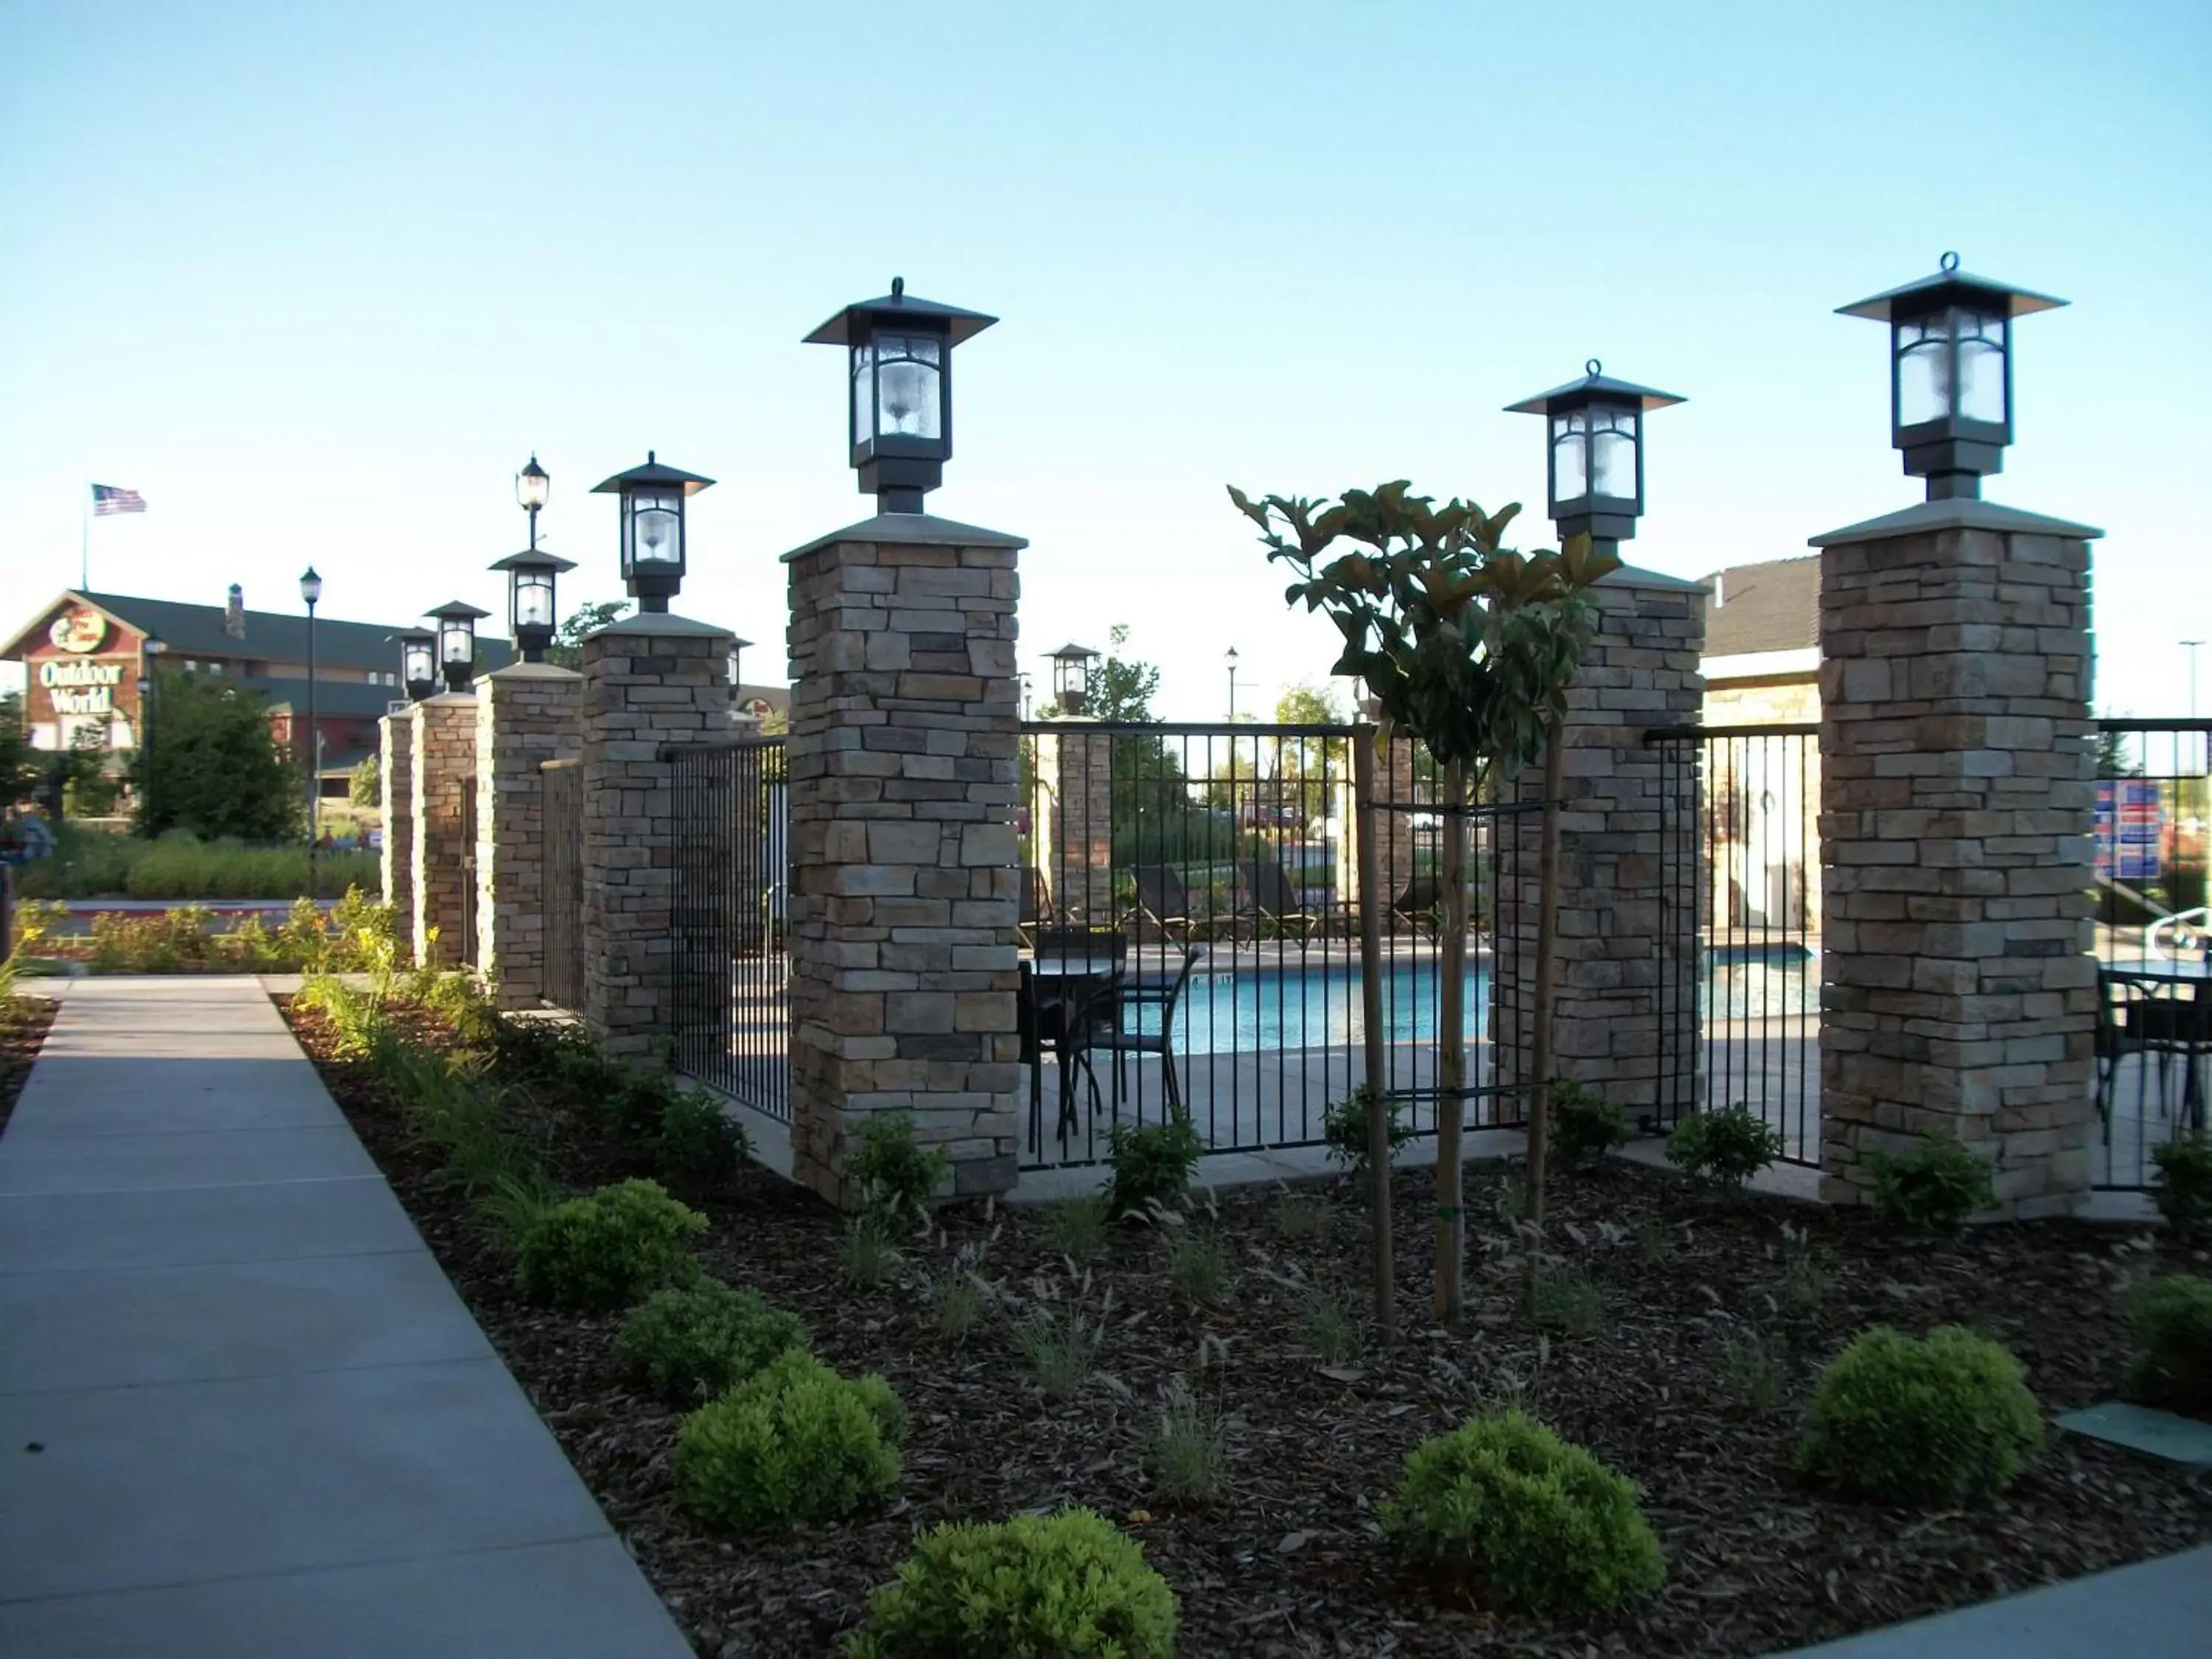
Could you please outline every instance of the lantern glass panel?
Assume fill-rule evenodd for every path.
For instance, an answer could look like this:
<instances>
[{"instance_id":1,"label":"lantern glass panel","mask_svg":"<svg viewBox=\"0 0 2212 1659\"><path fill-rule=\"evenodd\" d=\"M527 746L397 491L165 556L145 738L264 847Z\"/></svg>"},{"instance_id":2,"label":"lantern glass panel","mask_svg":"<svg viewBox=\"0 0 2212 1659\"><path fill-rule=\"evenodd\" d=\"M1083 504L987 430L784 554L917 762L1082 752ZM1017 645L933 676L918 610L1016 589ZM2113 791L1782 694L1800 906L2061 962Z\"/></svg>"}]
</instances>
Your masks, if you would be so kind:
<instances>
[{"instance_id":1,"label":"lantern glass panel","mask_svg":"<svg viewBox=\"0 0 2212 1659\"><path fill-rule=\"evenodd\" d=\"M2005 319L2003 315L1955 306L1934 317L1900 323L1896 326L1898 425L1907 428L1953 417L1998 425L2005 424Z\"/></svg>"},{"instance_id":2,"label":"lantern glass panel","mask_svg":"<svg viewBox=\"0 0 2212 1659\"><path fill-rule=\"evenodd\" d=\"M518 627L552 627L554 609L552 583L549 573L526 571L517 574L514 597L514 621Z\"/></svg>"},{"instance_id":3,"label":"lantern glass panel","mask_svg":"<svg viewBox=\"0 0 2212 1659\"><path fill-rule=\"evenodd\" d=\"M404 651L404 672L405 678L410 684L418 684L432 681L435 677L432 643L427 641L408 642Z\"/></svg>"},{"instance_id":4,"label":"lantern glass panel","mask_svg":"<svg viewBox=\"0 0 2212 1659\"><path fill-rule=\"evenodd\" d=\"M526 469L517 475L516 485L518 503L526 510L541 509L547 502L550 478L541 470Z\"/></svg>"},{"instance_id":5,"label":"lantern glass panel","mask_svg":"<svg viewBox=\"0 0 2212 1659\"><path fill-rule=\"evenodd\" d=\"M1627 410L1599 409L1590 411L1591 494L1621 500L1634 500L1637 495L1637 416Z\"/></svg>"},{"instance_id":6,"label":"lantern glass panel","mask_svg":"<svg viewBox=\"0 0 2212 1659\"><path fill-rule=\"evenodd\" d=\"M680 498L673 494L641 493L632 499L633 561L636 565L681 563Z\"/></svg>"},{"instance_id":7,"label":"lantern glass panel","mask_svg":"<svg viewBox=\"0 0 2212 1659\"><path fill-rule=\"evenodd\" d=\"M1588 416L1586 411L1578 410L1551 416L1553 465L1553 495L1554 501L1574 501L1589 494L1588 438Z\"/></svg>"},{"instance_id":8,"label":"lantern glass panel","mask_svg":"<svg viewBox=\"0 0 2212 1659\"><path fill-rule=\"evenodd\" d=\"M1959 385L1957 413L1963 418L1997 425L2006 422L2004 349L2006 319L1996 314L1962 310L1956 313Z\"/></svg>"},{"instance_id":9,"label":"lantern glass panel","mask_svg":"<svg viewBox=\"0 0 2212 1659\"><path fill-rule=\"evenodd\" d=\"M942 343L936 337L885 335L876 338L876 380L879 430L886 436L897 435L933 441L942 438Z\"/></svg>"},{"instance_id":10,"label":"lantern glass panel","mask_svg":"<svg viewBox=\"0 0 2212 1659\"><path fill-rule=\"evenodd\" d=\"M466 622L453 620L441 623L440 629L440 647L442 660L448 665L472 663L474 655L472 630Z\"/></svg>"},{"instance_id":11,"label":"lantern glass panel","mask_svg":"<svg viewBox=\"0 0 2212 1659\"><path fill-rule=\"evenodd\" d=\"M872 343L863 343L854 347L851 355L853 422L853 441L856 446L870 442L875 435L874 412L874 348Z\"/></svg>"}]
</instances>

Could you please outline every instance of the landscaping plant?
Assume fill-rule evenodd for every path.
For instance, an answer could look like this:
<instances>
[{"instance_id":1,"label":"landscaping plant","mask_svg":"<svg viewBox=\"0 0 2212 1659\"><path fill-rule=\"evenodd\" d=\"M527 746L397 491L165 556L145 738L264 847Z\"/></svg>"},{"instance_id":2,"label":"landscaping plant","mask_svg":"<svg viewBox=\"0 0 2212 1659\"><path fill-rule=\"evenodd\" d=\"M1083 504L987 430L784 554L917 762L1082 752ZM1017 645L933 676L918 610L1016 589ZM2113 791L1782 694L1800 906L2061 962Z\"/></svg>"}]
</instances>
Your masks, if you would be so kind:
<instances>
[{"instance_id":1,"label":"landscaping plant","mask_svg":"<svg viewBox=\"0 0 2212 1659\"><path fill-rule=\"evenodd\" d=\"M807 1347L807 1332L796 1316L771 1307L757 1292L703 1276L694 1284L658 1290L627 1316L612 1344L616 1358L642 1375L655 1395L672 1404L687 1405L714 1397L756 1374L787 1349Z\"/></svg>"},{"instance_id":2,"label":"landscaping plant","mask_svg":"<svg viewBox=\"0 0 2212 1659\"><path fill-rule=\"evenodd\" d=\"M1145 1564L1141 1548L1092 1510L1075 1507L1050 1516L1024 1515L997 1523L945 1522L921 1536L894 1581L871 1596L864 1625L847 1640L847 1659L951 1659L954 1656L989 1656L991 1659L1173 1659L1178 1614L1176 1601L1164 1577Z\"/></svg>"},{"instance_id":3,"label":"landscaping plant","mask_svg":"<svg viewBox=\"0 0 2212 1659\"><path fill-rule=\"evenodd\" d=\"M890 1386L878 1375L847 1379L805 1350L789 1348L747 1380L684 1417L671 1460L678 1498L687 1510L711 1523L741 1532L842 1516L895 1493L901 1474L908 1415Z\"/></svg>"},{"instance_id":4,"label":"landscaping plant","mask_svg":"<svg viewBox=\"0 0 2212 1659\"><path fill-rule=\"evenodd\" d=\"M933 1300L933 1323L939 1335L953 1343L963 1342L981 1319L985 1304L985 1291L972 1272L960 1272L943 1280L936 1287Z\"/></svg>"},{"instance_id":5,"label":"landscaping plant","mask_svg":"<svg viewBox=\"0 0 2212 1659\"><path fill-rule=\"evenodd\" d=\"M1384 1534L1416 1563L1449 1581L1468 1581L1506 1608L1529 1613L1601 1611L1653 1593L1665 1579L1665 1560L1628 1480L1516 1409L1479 1416L1459 1429L1429 1439L1407 1455L1398 1492L1380 1510Z\"/></svg>"},{"instance_id":6,"label":"landscaping plant","mask_svg":"<svg viewBox=\"0 0 2212 1659\"><path fill-rule=\"evenodd\" d=\"M1184 1196L1205 1146L1187 1112L1176 1109L1162 1121L1155 1124L1115 1125L1109 1137L1112 1174L1107 1194L1107 1207L1115 1219L1149 1219Z\"/></svg>"},{"instance_id":7,"label":"landscaping plant","mask_svg":"<svg viewBox=\"0 0 2212 1659\"><path fill-rule=\"evenodd\" d=\"M1875 1206L1886 1219L1918 1232L1954 1233L1978 1212L1994 1206L1993 1162L1946 1137L1938 1136L1905 1153L1871 1152L1867 1160L1875 1176Z\"/></svg>"},{"instance_id":8,"label":"landscaping plant","mask_svg":"<svg viewBox=\"0 0 2212 1659\"><path fill-rule=\"evenodd\" d=\"M1369 1115L1373 1099L1372 1092L1362 1085L1342 1100L1328 1103L1324 1109L1323 1139L1329 1160L1350 1170L1361 1190L1366 1190L1371 1158ZM1404 1103L1397 1098L1385 1097L1383 1137L1395 1159L1395 1150L1417 1132L1403 1121Z\"/></svg>"},{"instance_id":9,"label":"landscaping plant","mask_svg":"<svg viewBox=\"0 0 2212 1659\"><path fill-rule=\"evenodd\" d=\"M1178 1288L1197 1301L1211 1304L1220 1300L1228 1285L1231 1272L1229 1258L1218 1239L1209 1231L1181 1231L1170 1237L1166 1245L1170 1279Z\"/></svg>"},{"instance_id":10,"label":"landscaping plant","mask_svg":"<svg viewBox=\"0 0 2212 1659\"><path fill-rule=\"evenodd\" d=\"M856 1289L876 1289L889 1281L898 1266L900 1256L886 1230L886 1223L881 1217L864 1212L848 1218L840 1245L840 1272L844 1281Z\"/></svg>"},{"instance_id":11,"label":"landscaping plant","mask_svg":"<svg viewBox=\"0 0 2212 1659\"><path fill-rule=\"evenodd\" d=\"M2160 1180L2152 1194L2168 1225L2183 1239L2212 1229L2212 1140L2202 1130L2185 1134L2153 1150L2153 1158L2160 1171Z\"/></svg>"},{"instance_id":12,"label":"landscaping plant","mask_svg":"<svg viewBox=\"0 0 2212 1659\"><path fill-rule=\"evenodd\" d=\"M1800 1472L1847 1495L1893 1504L1923 1505L1985 1500L2003 1491L2044 1443L2043 1418L2018 1360L2002 1345L1961 1327L1948 1325L1919 1340L1884 1326L1863 1332L1823 1370L1815 1385L1797 1455Z\"/></svg>"},{"instance_id":13,"label":"landscaping plant","mask_svg":"<svg viewBox=\"0 0 2212 1659\"><path fill-rule=\"evenodd\" d=\"M1740 1106L1730 1109L1698 1113L1683 1119L1670 1134L1666 1146L1666 1158L1688 1174L1710 1179L1732 1193L1740 1191L1752 1177L1769 1167L1784 1150L1778 1133L1758 1115Z\"/></svg>"},{"instance_id":14,"label":"landscaping plant","mask_svg":"<svg viewBox=\"0 0 2212 1659\"><path fill-rule=\"evenodd\" d=\"M2212 1417L2212 1281L2197 1276L2176 1274L2159 1279L2138 1289L2130 1298L2127 1314L2137 1351L2130 1366L2129 1389L2137 1400L2194 1416Z\"/></svg>"},{"instance_id":15,"label":"landscaping plant","mask_svg":"<svg viewBox=\"0 0 2212 1659\"><path fill-rule=\"evenodd\" d=\"M1162 1499L1177 1504L1201 1504L1218 1494L1224 1457L1225 1434L1219 1412L1197 1397L1183 1377L1177 1376L1168 1384L1152 1437L1152 1455L1154 1490Z\"/></svg>"},{"instance_id":16,"label":"landscaping plant","mask_svg":"<svg viewBox=\"0 0 2212 1659\"><path fill-rule=\"evenodd\" d=\"M729 1192L750 1154L750 1144L743 1127L708 1095L696 1090L682 1090L668 1100L652 1143L656 1170L670 1189L691 1199L711 1199Z\"/></svg>"},{"instance_id":17,"label":"landscaping plant","mask_svg":"<svg viewBox=\"0 0 2212 1659\"><path fill-rule=\"evenodd\" d=\"M895 1227L924 1213L951 1164L950 1155L943 1147L923 1147L917 1139L912 1118L902 1114L874 1114L861 1124L856 1146L848 1157L846 1175L857 1191L862 1212Z\"/></svg>"},{"instance_id":18,"label":"landscaping plant","mask_svg":"<svg viewBox=\"0 0 2212 1659\"><path fill-rule=\"evenodd\" d=\"M1103 1196L1090 1194L1046 1208L1046 1224L1054 1249L1079 1265L1095 1259L1104 1249L1110 1216Z\"/></svg>"},{"instance_id":19,"label":"landscaping plant","mask_svg":"<svg viewBox=\"0 0 2212 1659\"><path fill-rule=\"evenodd\" d=\"M1571 1169L1595 1164L1608 1152L1626 1143L1629 1133L1624 1109L1617 1103L1607 1100L1590 1086L1575 1080L1564 1080L1553 1085L1551 1101L1553 1146L1563 1164Z\"/></svg>"},{"instance_id":20,"label":"landscaping plant","mask_svg":"<svg viewBox=\"0 0 2212 1659\"><path fill-rule=\"evenodd\" d=\"M586 1310L620 1309L695 1269L688 1252L689 1243L705 1230L707 1218L669 1195L656 1182L635 1178L551 1206L516 1240L516 1285L526 1297Z\"/></svg>"}]
</instances>

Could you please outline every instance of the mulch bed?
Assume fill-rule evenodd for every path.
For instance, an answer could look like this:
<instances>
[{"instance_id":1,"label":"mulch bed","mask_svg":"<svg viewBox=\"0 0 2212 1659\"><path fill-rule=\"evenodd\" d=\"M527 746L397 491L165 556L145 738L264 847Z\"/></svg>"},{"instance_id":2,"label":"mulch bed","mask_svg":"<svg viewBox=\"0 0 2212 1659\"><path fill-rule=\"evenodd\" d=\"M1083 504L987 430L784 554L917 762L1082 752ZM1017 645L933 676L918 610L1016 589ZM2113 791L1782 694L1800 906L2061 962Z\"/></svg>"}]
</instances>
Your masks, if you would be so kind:
<instances>
[{"instance_id":1,"label":"mulch bed","mask_svg":"<svg viewBox=\"0 0 2212 1659\"><path fill-rule=\"evenodd\" d=\"M20 995L0 1001L0 1131L4 1129L53 1020L58 1005L51 999Z\"/></svg>"},{"instance_id":2,"label":"mulch bed","mask_svg":"<svg viewBox=\"0 0 2212 1659\"><path fill-rule=\"evenodd\" d=\"M1841 1503L1805 1487L1791 1470L1797 1419L1816 1367L1866 1325L1972 1323L2010 1345L2051 1412L2112 1395L2129 1352L2117 1294L2152 1267L2208 1272L2207 1254L2069 1222L1984 1227L1953 1243L1905 1239L1865 1218L1771 1200L1725 1200L1665 1173L1616 1163L1555 1185L1553 1243L1603 1297L1594 1328L1540 1330L1529 1319L1508 1170L1470 1166L1469 1317L1457 1333L1430 1328L1426 1174L1398 1179L1401 1342L1328 1369L1304 1349L1304 1315L1322 1296L1358 1315L1366 1263L1364 1215L1340 1181L1301 1189L1323 1200L1320 1234L1286 1237L1283 1224L1317 1212L1273 1190L1224 1194L1210 1218L1235 1267L1222 1303L1202 1306L1173 1286L1157 1236L1125 1231L1085 1270L1057 1255L1042 1213L978 1207L945 1212L934 1236L908 1244L898 1279L874 1291L841 1283L839 1218L763 1171L709 1212L706 1267L802 1316L825 1360L888 1376L913 1413L902 1497L887 1511L783 1535L732 1539L690 1520L674 1503L667 1463L678 1416L637 1392L608 1352L617 1320L546 1313L514 1297L505 1257L410 1143L394 1103L329 1053L319 1015L291 1008L293 1025L471 1309L702 1654L732 1659L830 1653L927 1523L1085 1502L1125 1525L1179 1595L1188 1655L1760 1655L2212 1540L2212 1479L2060 1435L2006 1497L1987 1508L1923 1513ZM1668 1585L1652 1601L1611 1619L1549 1622L1484 1611L1395 1571L1374 1519L1410 1446L1500 1400L1516 1400L1638 1482L1669 1560ZM1146 1453L1164 1386L1179 1375L1229 1414L1224 1492L1207 1506L1177 1510L1153 1495ZM1012 1340L1013 1318L1039 1301L1081 1295L1109 1324L1101 1366L1073 1402L1045 1402ZM559 1177L580 1187L645 1171L586 1118L565 1112L539 1122ZM1731 1386L1726 1340L1755 1332L1786 1352L1781 1405L1759 1411ZM994 1307L962 1342L934 1329L930 1285L970 1267L993 1287Z\"/></svg>"}]
</instances>

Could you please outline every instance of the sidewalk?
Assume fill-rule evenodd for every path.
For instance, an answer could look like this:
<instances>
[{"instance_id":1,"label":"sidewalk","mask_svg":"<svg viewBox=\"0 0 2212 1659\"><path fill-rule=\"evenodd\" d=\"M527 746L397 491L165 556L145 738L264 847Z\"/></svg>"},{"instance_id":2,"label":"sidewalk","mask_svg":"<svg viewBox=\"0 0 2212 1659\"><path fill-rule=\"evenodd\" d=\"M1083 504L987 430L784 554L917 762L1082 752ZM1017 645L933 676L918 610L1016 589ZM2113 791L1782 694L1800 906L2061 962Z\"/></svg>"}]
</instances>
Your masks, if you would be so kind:
<instances>
[{"instance_id":1,"label":"sidewalk","mask_svg":"<svg viewBox=\"0 0 2212 1659\"><path fill-rule=\"evenodd\" d=\"M555 1442L474 1323L255 981L228 978L70 980L47 1043L0 1142L0 1638L8 1659L684 1659L690 1650Z\"/></svg>"}]
</instances>

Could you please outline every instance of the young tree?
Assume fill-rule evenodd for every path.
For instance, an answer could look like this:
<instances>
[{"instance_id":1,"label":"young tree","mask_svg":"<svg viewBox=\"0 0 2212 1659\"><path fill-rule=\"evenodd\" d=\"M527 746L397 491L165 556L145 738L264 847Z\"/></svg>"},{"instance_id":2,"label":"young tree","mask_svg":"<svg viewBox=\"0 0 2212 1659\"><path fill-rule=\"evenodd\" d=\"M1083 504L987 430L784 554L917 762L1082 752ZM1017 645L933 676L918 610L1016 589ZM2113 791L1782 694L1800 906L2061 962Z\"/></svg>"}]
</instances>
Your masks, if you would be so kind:
<instances>
[{"instance_id":1,"label":"young tree","mask_svg":"<svg viewBox=\"0 0 2212 1659\"><path fill-rule=\"evenodd\" d=\"M1349 750L1345 738L1304 736L1288 740L1281 746L1282 799L1296 807L1304 823L1311 827L1327 817L1332 807L1329 784L1349 780ZM1279 697L1273 716L1282 725L1341 725L1347 717L1331 690L1301 684L1289 688Z\"/></svg>"},{"instance_id":2,"label":"young tree","mask_svg":"<svg viewBox=\"0 0 2212 1659\"><path fill-rule=\"evenodd\" d=\"M234 836L253 841L286 840L299 834L303 805L298 771L288 754L272 738L264 697L225 679L163 668L156 673L148 744L142 744L130 763L140 834L151 837L176 828L209 837Z\"/></svg>"},{"instance_id":3,"label":"young tree","mask_svg":"<svg viewBox=\"0 0 2212 1659\"><path fill-rule=\"evenodd\" d=\"M12 694L0 699L0 815L33 800L40 794L45 776L40 753L31 746L25 728L21 698Z\"/></svg>"},{"instance_id":4,"label":"young tree","mask_svg":"<svg viewBox=\"0 0 2212 1659\"><path fill-rule=\"evenodd\" d=\"M587 635L623 617L630 608L629 600L619 599L583 605L562 623L547 652L547 661L574 671L580 671L582 665L581 642Z\"/></svg>"},{"instance_id":5,"label":"young tree","mask_svg":"<svg viewBox=\"0 0 2212 1659\"><path fill-rule=\"evenodd\" d=\"M349 782L349 799L355 805L373 808L380 806L381 796L380 756L373 752L357 764L351 773Z\"/></svg>"},{"instance_id":6,"label":"young tree","mask_svg":"<svg viewBox=\"0 0 2212 1659\"><path fill-rule=\"evenodd\" d=\"M1328 501L1271 496L1256 502L1232 486L1231 501L1259 526L1268 556L1297 574L1285 600L1329 614L1345 643L1332 672L1358 678L1381 706L1383 728L1419 737L1443 767L1443 867L1465 869L1467 803L1498 774L1510 775L1542 757L1547 762L1546 875L1554 876L1559 743L1568 691L1593 627L1585 591L1620 562L1580 536L1559 552L1515 553L1502 544L1518 504L1492 515L1455 498L1440 508L1401 480ZM1462 1151L1467 915L1465 881L1445 884L1446 924L1441 960L1436 1296L1438 1317L1455 1321L1462 1312L1464 1231ZM1557 900L1547 878L1539 902L1538 1073L1530 1108L1529 1172L1533 1215L1540 1224L1546 1139L1549 932ZM1388 1273L1388 1114L1370 1111L1378 1275ZM1376 1289L1386 1320L1391 1295L1386 1276Z\"/></svg>"},{"instance_id":7,"label":"young tree","mask_svg":"<svg viewBox=\"0 0 2212 1659\"><path fill-rule=\"evenodd\" d=\"M121 789L121 778L106 769L112 749L111 734L106 720L80 725L72 734L68 750L56 757L61 793L68 816L77 817L106 817L113 812Z\"/></svg>"}]
</instances>

